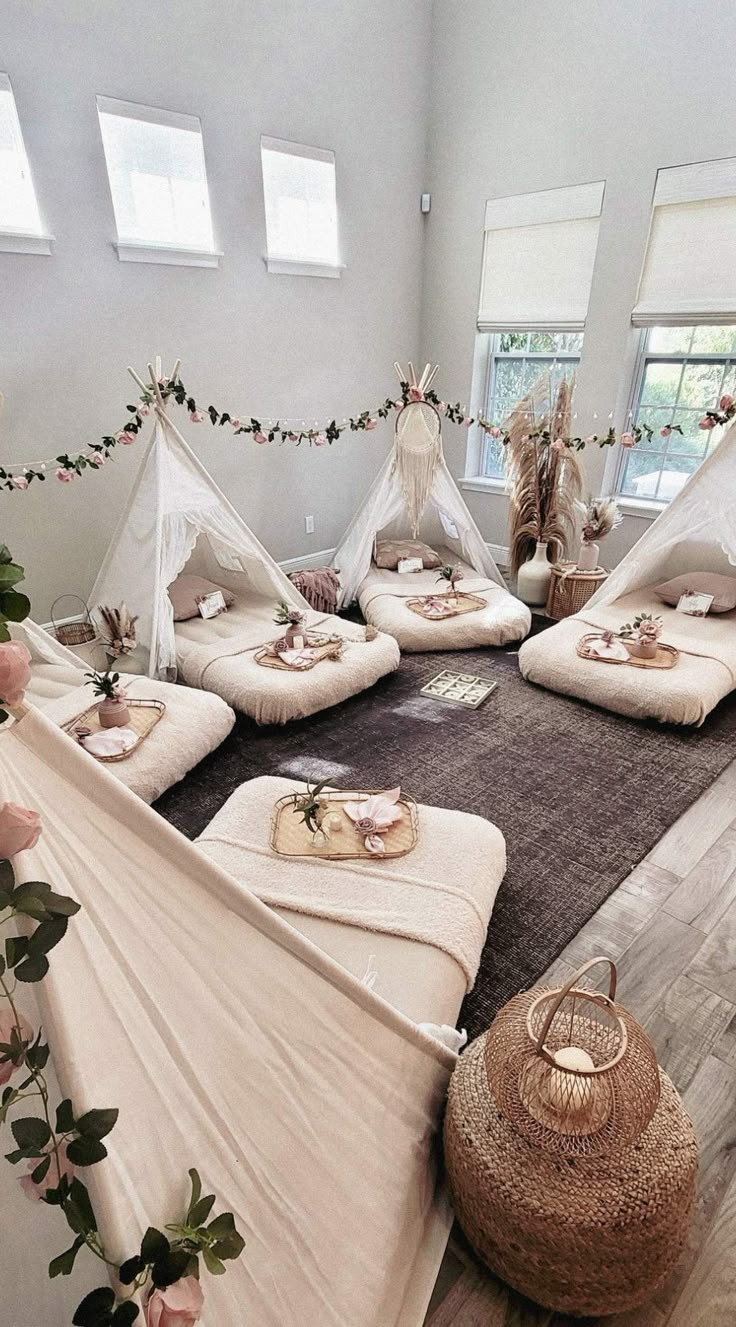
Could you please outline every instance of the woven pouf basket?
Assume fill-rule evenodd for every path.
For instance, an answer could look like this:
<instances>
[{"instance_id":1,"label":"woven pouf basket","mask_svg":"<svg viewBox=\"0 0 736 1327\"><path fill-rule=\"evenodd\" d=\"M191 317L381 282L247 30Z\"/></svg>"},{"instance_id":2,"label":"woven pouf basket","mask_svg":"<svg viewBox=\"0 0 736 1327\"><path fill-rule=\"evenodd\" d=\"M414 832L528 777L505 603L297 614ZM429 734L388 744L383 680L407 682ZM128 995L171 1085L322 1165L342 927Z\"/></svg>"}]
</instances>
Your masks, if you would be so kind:
<instances>
[{"instance_id":1,"label":"woven pouf basket","mask_svg":"<svg viewBox=\"0 0 736 1327\"><path fill-rule=\"evenodd\" d=\"M461 1056L450 1083L444 1130L445 1165L458 1221L477 1253L493 1272L527 1297L548 1308L574 1316L609 1315L638 1307L653 1295L671 1273L685 1244L694 1199L698 1148L691 1123L669 1078L660 1070L660 1101L647 1127L628 1147L600 1156L574 1157L551 1153L536 1146L499 1111L490 1090L485 1056L487 1032Z\"/></svg>"}]
</instances>

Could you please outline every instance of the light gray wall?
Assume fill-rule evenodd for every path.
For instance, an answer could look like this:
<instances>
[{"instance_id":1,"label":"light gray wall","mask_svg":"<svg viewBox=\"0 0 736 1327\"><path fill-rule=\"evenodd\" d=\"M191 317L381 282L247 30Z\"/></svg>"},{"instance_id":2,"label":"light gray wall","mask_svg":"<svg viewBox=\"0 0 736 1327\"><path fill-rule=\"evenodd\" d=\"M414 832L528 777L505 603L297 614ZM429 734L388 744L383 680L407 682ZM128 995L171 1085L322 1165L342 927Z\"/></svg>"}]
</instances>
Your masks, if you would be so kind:
<instances>
[{"instance_id":1,"label":"light gray wall","mask_svg":"<svg viewBox=\"0 0 736 1327\"><path fill-rule=\"evenodd\" d=\"M430 10L426 0L129 0L0 0L0 68L11 76L44 220L57 242L52 257L0 254L0 388L7 398L0 426L0 460L29 460L80 447L121 426L133 387L125 371L160 353L167 365L181 355L183 380L199 399L238 414L346 415L375 405L394 389L393 359L417 356L423 227L418 204L424 176ZM225 255L217 270L120 263L111 242L116 235L95 108L96 93L201 116L216 238ZM388 428L319 450L265 447L186 424L185 433L234 504L278 559L333 547L390 445ZM22 494L0 493L0 536L26 566L35 617L46 621L53 597L66 591L88 592L137 468L141 445L118 453L105 472L63 487L53 479ZM346 269L340 280L267 275L259 145L260 133L335 149L341 243ZM315 534L305 535L304 514L315 515Z\"/></svg>"},{"instance_id":2,"label":"light gray wall","mask_svg":"<svg viewBox=\"0 0 736 1327\"><path fill-rule=\"evenodd\" d=\"M732 52L736 43L736 7L712 0L526 0L436 0L433 12L431 119L428 154L432 209L427 228L422 329L422 355L440 362L439 390L470 397L486 198L606 179L606 194L575 404L582 433L607 427L610 410L619 429L626 416L638 338L629 325L646 241L650 205L657 167L733 155L736 150L736 104ZM487 540L507 544L506 497L466 492L468 502ZM648 526L648 521L629 515L604 546L606 565L616 562ZM445 430L445 453L455 476L464 474L466 434L449 426ZM603 469L609 453L585 452L588 485L595 493L613 482Z\"/></svg>"}]
</instances>

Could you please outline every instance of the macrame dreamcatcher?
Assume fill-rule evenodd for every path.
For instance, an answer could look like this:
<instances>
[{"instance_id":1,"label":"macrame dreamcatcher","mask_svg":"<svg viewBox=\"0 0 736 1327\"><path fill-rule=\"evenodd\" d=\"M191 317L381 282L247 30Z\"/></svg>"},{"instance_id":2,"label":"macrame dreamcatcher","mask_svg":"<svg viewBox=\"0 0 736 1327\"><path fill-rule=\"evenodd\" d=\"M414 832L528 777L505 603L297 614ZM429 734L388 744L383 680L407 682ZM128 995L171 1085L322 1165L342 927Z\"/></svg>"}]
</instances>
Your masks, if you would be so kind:
<instances>
[{"instance_id":1,"label":"macrame dreamcatcher","mask_svg":"<svg viewBox=\"0 0 736 1327\"><path fill-rule=\"evenodd\" d=\"M394 366L400 382L409 384L409 401L398 414L395 429L394 465L399 478L410 522L412 538L417 538L420 519L430 497L435 469L442 456L440 415L435 407L424 398L440 366L426 364L418 382L413 364L409 361L407 374L397 362Z\"/></svg>"}]
</instances>

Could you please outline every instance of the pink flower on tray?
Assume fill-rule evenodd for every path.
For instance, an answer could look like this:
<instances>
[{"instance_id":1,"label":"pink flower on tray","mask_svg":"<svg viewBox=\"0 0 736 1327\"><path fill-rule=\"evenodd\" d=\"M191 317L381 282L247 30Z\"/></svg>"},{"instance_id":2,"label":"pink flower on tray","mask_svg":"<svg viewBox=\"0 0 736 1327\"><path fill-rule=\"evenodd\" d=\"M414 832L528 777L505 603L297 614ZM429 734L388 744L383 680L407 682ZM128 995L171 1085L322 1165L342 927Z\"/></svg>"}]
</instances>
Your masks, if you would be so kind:
<instances>
[{"instance_id":1,"label":"pink flower on tray","mask_svg":"<svg viewBox=\"0 0 736 1327\"><path fill-rule=\"evenodd\" d=\"M57 480L62 483L70 483L74 477L74 471L71 470L65 467L60 467L55 471Z\"/></svg>"},{"instance_id":2,"label":"pink flower on tray","mask_svg":"<svg viewBox=\"0 0 736 1327\"><path fill-rule=\"evenodd\" d=\"M717 426L717 421L712 415L705 415L699 422L698 426L700 430L710 431Z\"/></svg>"},{"instance_id":3,"label":"pink flower on tray","mask_svg":"<svg viewBox=\"0 0 736 1327\"><path fill-rule=\"evenodd\" d=\"M14 488L20 490L27 490L29 485L28 479L24 476L19 475L13 477L12 483Z\"/></svg>"},{"instance_id":4,"label":"pink flower on tray","mask_svg":"<svg viewBox=\"0 0 736 1327\"><path fill-rule=\"evenodd\" d=\"M636 441L634 434L630 432L623 432L620 440L622 447L629 449L635 447Z\"/></svg>"},{"instance_id":5,"label":"pink flower on tray","mask_svg":"<svg viewBox=\"0 0 736 1327\"><path fill-rule=\"evenodd\" d=\"M125 446L132 445L136 440L136 435L126 430L124 430L117 435L117 442Z\"/></svg>"},{"instance_id":6,"label":"pink flower on tray","mask_svg":"<svg viewBox=\"0 0 736 1327\"><path fill-rule=\"evenodd\" d=\"M16 1021L12 1011L9 1006L5 1005L0 1010L0 1042L6 1045L10 1045ZM5 1053L0 1051L0 1086L5 1085L11 1078L17 1067ZM22 1041L25 1047L34 1041L34 1030L23 1016L19 1014L18 1023Z\"/></svg>"},{"instance_id":7,"label":"pink flower on tray","mask_svg":"<svg viewBox=\"0 0 736 1327\"><path fill-rule=\"evenodd\" d=\"M0 704L17 705L22 699L31 677L31 655L25 644L16 641L0 642Z\"/></svg>"},{"instance_id":8,"label":"pink flower on tray","mask_svg":"<svg viewBox=\"0 0 736 1327\"><path fill-rule=\"evenodd\" d=\"M384 793L372 795L360 801L347 802L344 806L345 812L353 822L358 833L364 837L366 848L372 853L379 854L385 851L385 846L381 835L403 817L399 802L401 791L399 786Z\"/></svg>"},{"instance_id":9,"label":"pink flower on tray","mask_svg":"<svg viewBox=\"0 0 736 1327\"><path fill-rule=\"evenodd\" d=\"M199 1321L204 1302L204 1296L198 1279L189 1275L162 1289L155 1289L145 1305L145 1316L147 1327L192 1327Z\"/></svg>"},{"instance_id":10,"label":"pink flower on tray","mask_svg":"<svg viewBox=\"0 0 736 1327\"><path fill-rule=\"evenodd\" d=\"M18 806L10 802L5 802L0 805L0 859L4 860L13 857L20 852L34 847L38 841L42 830L41 816L35 811Z\"/></svg>"},{"instance_id":11,"label":"pink flower on tray","mask_svg":"<svg viewBox=\"0 0 736 1327\"><path fill-rule=\"evenodd\" d=\"M74 1175L74 1167L67 1157L66 1143L62 1141L58 1147L58 1159L52 1152L50 1165L43 1179L35 1183L32 1178L32 1173L42 1161L42 1157L30 1158L27 1166L28 1174L21 1177L19 1182L26 1196L33 1201L41 1201L48 1190L57 1188L60 1182L60 1177L65 1176L70 1182Z\"/></svg>"}]
</instances>

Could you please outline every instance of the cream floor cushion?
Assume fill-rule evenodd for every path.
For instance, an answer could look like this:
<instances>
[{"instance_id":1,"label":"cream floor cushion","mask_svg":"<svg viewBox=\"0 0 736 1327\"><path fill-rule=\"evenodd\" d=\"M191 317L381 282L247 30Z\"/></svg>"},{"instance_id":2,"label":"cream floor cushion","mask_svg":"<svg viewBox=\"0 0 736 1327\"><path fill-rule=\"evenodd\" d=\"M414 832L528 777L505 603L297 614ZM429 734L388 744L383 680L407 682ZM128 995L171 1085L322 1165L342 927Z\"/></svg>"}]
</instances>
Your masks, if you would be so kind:
<instances>
[{"instance_id":1,"label":"cream floor cushion","mask_svg":"<svg viewBox=\"0 0 736 1327\"><path fill-rule=\"evenodd\" d=\"M451 564L462 568L464 576L460 589L477 595L486 601L486 608L438 621L428 620L406 606L406 598L441 593L448 588L445 582L439 581L436 569L404 574L379 568L373 563L358 592L359 605L366 621L395 638L401 649L406 651L453 650L486 646L499 646L525 637L531 625L530 609L494 581L481 576L448 549L440 548L443 565Z\"/></svg>"},{"instance_id":2,"label":"cream floor cushion","mask_svg":"<svg viewBox=\"0 0 736 1327\"><path fill-rule=\"evenodd\" d=\"M267 776L243 784L227 801L197 841L208 857L282 915L288 922L360 980L372 971L374 991L415 1022L455 1025L464 996L474 983L496 895L506 868L505 840L498 828L482 818L457 811L420 805L418 809L419 840L415 849L404 857L386 860L328 862L318 859L288 858L274 853L269 846L272 809L277 799L305 786L294 780Z\"/></svg>"},{"instance_id":3,"label":"cream floor cushion","mask_svg":"<svg viewBox=\"0 0 736 1327\"><path fill-rule=\"evenodd\" d=\"M578 698L629 717L687 725L700 725L713 708L736 687L736 612L690 619L658 600L649 587L604 607L586 608L526 641L519 651L519 665L524 678L549 689ZM616 630L641 611L659 615L663 620L662 641L677 647L681 654L675 667L665 671L583 660L576 652L576 644L584 634L605 629Z\"/></svg>"},{"instance_id":4,"label":"cream floor cushion","mask_svg":"<svg viewBox=\"0 0 736 1327\"><path fill-rule=\"evenodd\" d=\"M106 769L148 803L152 802L219 746L234 725L235 714L219 696L137 676L128 678L121 673L121 679L131 697L159 699L166 704L166 712L150 735L132 754L122 761L105 762ZM26 700L44 711L59 726L80 714L95 701L89 686L79 685L81 674L77 668L63 664L33 663L30 687L26 690Z\"/></svg>"},{"instance_id":5,"label":"cream floor cushion","mask_svg":"<svg viewBox=\"0 0 736 1327\"><path fill-rule=\"evenodd\" d=\"M260 596L239 596L232 608L212 619L192 619L175 624L179 676L191 686L215 692L235 708L253 717L260 724L274 724L304 718L359 693L399 666L399 648L393 637L381 634L367 642L363 626L309 610L306 625L322 632L338 632L346 641L340 660L324 660L308 671L294 672L265 667L256 662L256 652L284 632L274 622L275 603Z\"/></svg>"}]
</instances>

